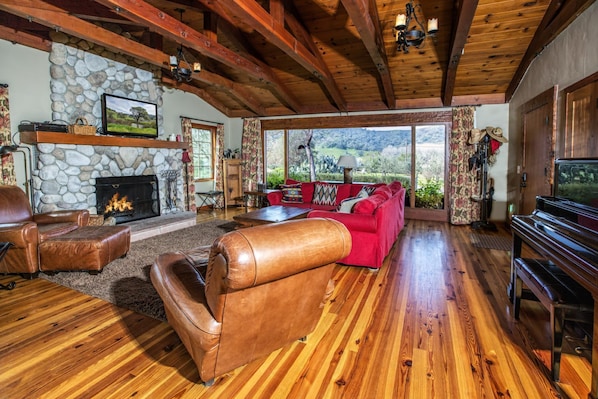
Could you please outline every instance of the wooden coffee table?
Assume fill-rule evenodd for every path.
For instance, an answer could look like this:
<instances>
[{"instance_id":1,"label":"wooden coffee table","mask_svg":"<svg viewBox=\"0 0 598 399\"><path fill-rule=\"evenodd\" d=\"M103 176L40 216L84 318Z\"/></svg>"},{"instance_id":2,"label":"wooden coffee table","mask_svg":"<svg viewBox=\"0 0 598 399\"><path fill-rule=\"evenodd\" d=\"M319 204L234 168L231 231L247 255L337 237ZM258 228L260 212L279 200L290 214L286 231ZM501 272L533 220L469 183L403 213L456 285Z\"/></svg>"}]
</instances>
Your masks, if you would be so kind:
<instances>
[{"instance_id":1,"label":"wooden coffee table","mask_svg":"<svg viewBox=\"0 0 598 399\"><path fill-rule=\"evenodd\" d=\"M311 209L307 208L300 208L276 205L267 207L254 211L234 216L233 219L243 227L250 227L265 224L281 222L294 219L306 218Z\"/></svg>"}]
</instances>

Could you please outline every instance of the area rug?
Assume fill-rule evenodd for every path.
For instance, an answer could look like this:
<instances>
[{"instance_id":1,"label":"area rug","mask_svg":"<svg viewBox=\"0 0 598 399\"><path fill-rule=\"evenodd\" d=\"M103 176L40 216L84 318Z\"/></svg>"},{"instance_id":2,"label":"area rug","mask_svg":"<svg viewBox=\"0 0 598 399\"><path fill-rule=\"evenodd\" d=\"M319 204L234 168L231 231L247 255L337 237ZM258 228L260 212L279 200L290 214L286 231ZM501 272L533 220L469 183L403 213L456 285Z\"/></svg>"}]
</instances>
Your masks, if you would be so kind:
<instances>
[{"instance_id":1,"label":"area rug","mask_svg":"<svg viewBox=\"0 0 598 399\"><path fill-rule=\"evenodd\" d=\"M162 253L181 250L186 251L199 246L210 245L218 237L234 228L234 223L222 220L214 220L176 231L132 243L130 251L125 258L116 260L106 266L102 272L96 275L92 275L86 272L61 272L52 276L41 273L40 277L78 291L110 302L120 307L132 310L160 320L166 320L163 304L152 284L149 275L150 267L157 256Z\"/></svg>"},{"instance_id":2,"label":"area rug","mask_svg":"<svg viewBox=\"0 0 598 399\"><path fill-rule=\"evenodd\" d=\"M492 249L506 251L510 251L512 246L512 238L508 237L487 234L473 233L470 235L470 239L473 246L480 248Z\"/></svg>"}]
</instances>

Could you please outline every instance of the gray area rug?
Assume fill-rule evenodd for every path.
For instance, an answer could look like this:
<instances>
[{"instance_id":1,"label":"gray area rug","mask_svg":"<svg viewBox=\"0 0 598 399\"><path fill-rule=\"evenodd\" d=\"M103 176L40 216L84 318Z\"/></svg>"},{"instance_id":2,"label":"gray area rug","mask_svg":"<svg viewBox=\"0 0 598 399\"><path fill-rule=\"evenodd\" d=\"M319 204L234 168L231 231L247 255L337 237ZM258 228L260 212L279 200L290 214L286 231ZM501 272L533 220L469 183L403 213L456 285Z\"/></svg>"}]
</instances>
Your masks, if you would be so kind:
<instances>
[{"instance_id":1,"label":"gray area rug","mask_svg":"<svg viewBox=\"0 0 598 399\"><path fill-rule=\"evenodd\" d=\"M161 253L179 251L186 251L202 245L211 245L216 238L227 232L232 231L235 223L221 220L216 220L132 243L130 251L125 258L116 260L106 266L102 272L96 275L92 275L86 272L60 272L53 276L41 273L40 277L53 282L110 302L118 306L162 320L166 320L163 304L152 284L149 275L150 267L157 256Z\"/></svg>"},{"instance_id":2,"label":"gray area rug","mask_svg":"<svg viewBox=\"0 0 598 399\"><path fill-rule=\"evenodd\" d=\"M512 246L512 238L508 237L493 235L486 234L472 233L470 236L471 242L473 246L480 248L492 249L506 251L510 251Z\"/></svg>"}]
</instances>

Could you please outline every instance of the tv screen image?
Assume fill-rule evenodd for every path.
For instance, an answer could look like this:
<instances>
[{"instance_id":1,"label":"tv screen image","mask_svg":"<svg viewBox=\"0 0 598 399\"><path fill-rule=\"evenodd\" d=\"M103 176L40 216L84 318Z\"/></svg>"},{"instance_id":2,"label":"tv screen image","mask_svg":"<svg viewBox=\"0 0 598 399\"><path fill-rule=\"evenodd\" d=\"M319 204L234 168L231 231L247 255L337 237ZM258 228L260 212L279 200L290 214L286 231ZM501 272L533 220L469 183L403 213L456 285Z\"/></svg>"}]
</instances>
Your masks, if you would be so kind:
<instances>
[{"instance_id":1,"label":"tv screen image","mask_svg":"<svg viewBox=\"0 0 598 399\"><path fill-rule=\"evenodd\" d=\"M154 138L158 136L157 105L152 103L117 96L108 94L103 94L102 99L102 111L103 115L102 120L104 134L124 136L138 136Z\"/></svg>"}]
</instances>

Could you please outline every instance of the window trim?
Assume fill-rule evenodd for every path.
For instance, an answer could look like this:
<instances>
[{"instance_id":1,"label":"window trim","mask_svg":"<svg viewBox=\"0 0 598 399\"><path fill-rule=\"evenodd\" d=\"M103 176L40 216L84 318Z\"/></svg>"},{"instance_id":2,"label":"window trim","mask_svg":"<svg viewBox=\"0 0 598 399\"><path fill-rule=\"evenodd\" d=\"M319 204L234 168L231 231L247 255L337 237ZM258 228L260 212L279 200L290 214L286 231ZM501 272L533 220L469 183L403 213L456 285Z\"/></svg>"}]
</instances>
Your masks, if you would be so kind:
<instances>
[{"instance_id":1,"label":"window trim","mask_svg":"<svg viewBox=\"0 0 598 399\"><path fill-rule=\"evenodd\" d=\"M210 131L211 135L211 173L210 177L202 178L196 178L193 175L193 182L200 182L213 181L215 177L215 166L216 158L215 160L216 152L215 154L216 142L216 136L217 130L215 126L201 124L195 123L191 123L192 129L197 129ZM192 143L192 146L195 147L196 143ZM194 172L196 166L194 162ZM194 153L195 156L195 150Z\"/></svg>"}]
</instances>

